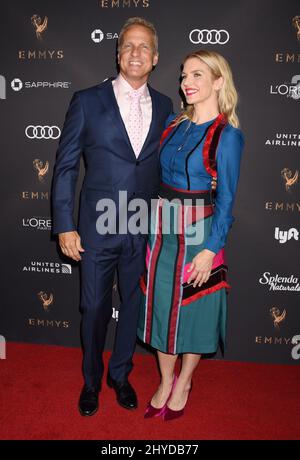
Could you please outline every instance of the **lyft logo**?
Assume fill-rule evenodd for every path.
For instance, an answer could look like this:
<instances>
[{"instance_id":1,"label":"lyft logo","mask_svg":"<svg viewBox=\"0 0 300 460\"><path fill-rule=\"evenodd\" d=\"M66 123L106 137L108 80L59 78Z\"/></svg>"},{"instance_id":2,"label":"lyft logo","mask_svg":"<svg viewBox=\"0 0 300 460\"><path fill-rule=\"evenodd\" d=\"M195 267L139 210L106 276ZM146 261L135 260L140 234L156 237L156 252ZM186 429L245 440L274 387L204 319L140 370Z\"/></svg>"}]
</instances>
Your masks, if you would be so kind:
<instances>
[{"instance_id":1,"label":"lyft logo","mask_svg":"<svg viewBox=\"0 0 300 460\"><path fill-rule=\"evenodd\" d=\"M299 239L299 231L295 228L291 228L287 231L280 230L279 227L276 227L275 230L275 239L279 241L281 244L285 243L289 240L291 239L295 239L297 242Z\"/></svg>"}]
</instances>

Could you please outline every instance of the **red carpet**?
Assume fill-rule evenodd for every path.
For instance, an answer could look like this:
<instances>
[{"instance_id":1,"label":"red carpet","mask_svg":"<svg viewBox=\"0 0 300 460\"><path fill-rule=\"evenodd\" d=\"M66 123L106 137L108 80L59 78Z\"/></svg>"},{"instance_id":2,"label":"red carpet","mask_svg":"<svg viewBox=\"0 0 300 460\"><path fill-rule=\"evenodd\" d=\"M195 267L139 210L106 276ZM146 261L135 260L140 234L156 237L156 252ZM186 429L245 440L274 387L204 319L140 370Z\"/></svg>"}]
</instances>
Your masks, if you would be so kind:
<instances>
[{"instance_id":1,"label":"red carpet","mask_svg":"<svg viewBox=\"0 0 300 460\"><path fill-rule=\"evenodd\" d=\"M7 360L0 360L0 440L13 439L77 439L113 440L126 439L160 440L245 439L300 439L300 398L299 394L300 366L270 365L204 360L200 364L195 375L193 389L184 418L165 423L160 419L143 420L144 407L159 381L159 376L153 356L135 355L135 367L130 380L136 388L139 398L139 408L135 411L128 411L118 406L115 400L114 392L104 384L100 397L100 408L97 414L90 418L80 417L77 408L77 403L82 384L81 367L81 349L52 346L7 343Z\"/></svg>"}]
</instances>

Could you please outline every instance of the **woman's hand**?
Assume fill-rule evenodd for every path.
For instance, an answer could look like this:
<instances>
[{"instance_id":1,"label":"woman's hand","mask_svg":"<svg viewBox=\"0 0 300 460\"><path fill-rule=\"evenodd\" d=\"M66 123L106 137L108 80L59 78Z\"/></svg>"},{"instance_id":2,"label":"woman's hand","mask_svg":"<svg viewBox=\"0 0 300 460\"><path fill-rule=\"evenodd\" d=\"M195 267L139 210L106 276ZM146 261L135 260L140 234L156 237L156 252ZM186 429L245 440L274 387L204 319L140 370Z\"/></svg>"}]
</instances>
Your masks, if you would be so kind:
<instances>
[{"instance_id":1,"label":"woman's hand","mask_svg":"<svg viewBox=\"0 0 300 460\"><path fill-rule=\"evenodd\" d=\"M187 282L189 285L192 280L194 280L193 287L200 286L208 280L211 272L212 265L213 259L216 254L214 252L207 249L204 249L195 256L188 271L191 272L190 276Z\"/></svg>"}]
</instances>

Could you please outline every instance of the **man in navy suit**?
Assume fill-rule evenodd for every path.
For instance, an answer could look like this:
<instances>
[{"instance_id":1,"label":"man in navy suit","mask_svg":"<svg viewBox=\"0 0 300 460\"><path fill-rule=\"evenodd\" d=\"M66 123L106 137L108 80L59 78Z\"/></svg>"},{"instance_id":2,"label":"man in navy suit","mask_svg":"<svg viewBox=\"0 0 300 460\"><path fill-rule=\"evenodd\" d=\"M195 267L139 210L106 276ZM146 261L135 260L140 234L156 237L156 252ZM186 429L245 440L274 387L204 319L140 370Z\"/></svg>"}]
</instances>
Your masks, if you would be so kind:
<instances>
[{"instance_id":1,"label":"man in navy suit","mask_svg":"<svg viewBox=\"0 0 300 460\"><path fill-rule=\"evenodd\" d=\"M113 351L109 363L107 382L116 392L117 400L122 407L133 409L137 407L136 393L127 379L133 366L132 361L136 340L136 332L140 299L139 279L144 269L145 259L145 234L113 233L101 234L96 224L99 214L97 204L101 199L112 199L116 206L116 225L124 213L122 206L127 206L132 199L141 198L148 202L157 195L159 183L159 164L158 155L159 141L167 118L172 111L172 101L149 86L147 82L153 68L158 63L158 44L156 32L152 24L141 18L131 18L124 25L119 35L118 52L119 75L91 88L76 92L71 101L66 117L57 154L52 187L53 221L53 232L58 235L60 247L64 254L81 263L81 299L84 385L79 400L79 412L86 417L92 415L98 410L98 398L104 369L102 357L108 323L112 313L112 290L115 272L117 268L121 302ZM79 171L81 153L85 162L85 175L81 193L78 233L73 217L75 189ZM119 204L119 191L127 192L127 202Z\"/></svg>"}]
</instances>

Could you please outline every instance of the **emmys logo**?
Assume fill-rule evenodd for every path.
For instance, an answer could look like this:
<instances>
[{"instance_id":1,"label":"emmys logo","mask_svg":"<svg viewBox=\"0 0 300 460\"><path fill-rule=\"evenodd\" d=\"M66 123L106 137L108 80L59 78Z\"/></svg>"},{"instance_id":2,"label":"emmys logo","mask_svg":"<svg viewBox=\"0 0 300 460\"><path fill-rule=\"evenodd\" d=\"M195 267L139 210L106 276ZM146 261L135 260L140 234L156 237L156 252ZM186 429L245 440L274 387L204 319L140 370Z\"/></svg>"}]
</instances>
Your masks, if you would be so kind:
<instances>
[{"instance_id":1,"label":"emmys logo","mask_svg":"<svg viewBox=\"0 0 300 460\"><path fill-rule=\"evenodd\" d=\"M296 335L292 337L292 344L295 345L292 349L291 354L292 358L295 360L299 360L300 358L300 335Z\"/></svg>"},{"instance_id":2,"label":"emmys logo","mask_svg":"<svg viewBox=\"0 0 300 460\"><path fill-rule=\"evenodd\" d=\"M40 16L36 14L35 14L31 17L31 21L35 29L37 39L41 41L42 39L42 35L47 29L48 19L47 15L44 19L43 22Z\"/></svg>"},{"instance_id":3,"label":"emmys logo","mask_svg":"<svg viewBox=\"0 0 300 460\"><path fill-rule=\"evenodd\" d=\"M0 335L0 359L6 359L6 341L4 336Z\"/></svg>"},{"instance_id":4,"label":"emmys logo","mask_svg":"<svg viewBox=\"0 0 300 460\"><path fill-rule=\"evenodd\" d=\"M270 314L273 320L273 324L275 329L279 330L280 327L279 326L281 322L285 319L286 315L286 310L283 310L282 314L279 309L280 308L274 307L273 306L270 310Z\"/></svg>"},{"instance_id":5,"label":"emmys logo","mask_svg":"<svg viewBox=\"0 0 300 460\"><path fill-rule=\"evenodd\" d=\"M39 159L34 159L33 162L33 168L37 173L39 182L43 182L45 181L45 177L47 174L49 170L49 162L47 161L46 160L45 164Z\"/></svg>"},{"instance_id":6,"label":"emmys logo","mask_svg":"<svg viewBox=\"0 0 300 460\"><path fill-rule=\"evenodd\" d=\"M282 177L285 182L285 188L287 192L290 192L290 188L295 184L297 183L298 179L298 170L295 171L294 176L291 170L287 168L283 168L285 169L282 169L281 174Z\"/></svg>"},{"instance_id":7,"label":"emmys logo","mask_svg":"<svg viewBox=\"0 0 300 460\"><path fill-rule=\"evenodd\" d=\"M294 53L288 52L276 52L275 55L275 62L280 63L300 63L300 53L298 52ZM292 26L295 28L296 32L296 37L299 43L300 43L300 15L296 16L292 19Z\"/></svg>"},{"instance_id":8,"label":"emmys logo","mask_svg":"<svg viewBox=\"0 0 300 460\"><path fill-rule=\"evenodd\" d=\"M279 212L277 211L284 212L282 211L289 212L293 212L295 211L300 212L300 203L296 202L290 202L292 203L286 202L269 201L265 202L265 209L268 211L272 211Z\"/></svg>"},{"instance_id":9,"label":"emmys logo","mask_svg":"<svg viewBox=\"0 0 300 460\"><path fill-rule=\"evenodd\" d=\"M126 8L124 7L131 8L136 8L140 7L144 8L148 8L150 4L150 0L100 0L100 7L103 8Z\"/></svg>"},{"instance_id":10,"label":"emmys logo","mask_svg":"<svg viewBox=\"0 0 300 460\"><path fill-rule=\"evenodd\" d=\"M18 50L18 58L21 60L36 60L45 59L43 60L50 59L52 60L57 59L63 59L64 55L63 50L47 50L43 49L35 50L29 49L31 50ZM35 13L30 19L35 31L36 37L41 44L43 37L43 35L47 29L48 25L48 18L47 16L42 20L40 16Z\"/></svg>"},{"instance_id":11,"label":"emmys logo","mask_svg":"<svg viewBox=\"0 0 300 460\"><path fill-rule=\"evenodd\" d=\"M45 312L49 312L50 310L50 305L54 304L53 303L53 294L51 293L48 298L47 294L43 291L40 291L37 295L42 304L43 308Z\"/></svg>"},{"instance_id":12,"label":"emmys logo","mask_svg":"<svg viewBox=\"0 0 300 460\"><path fill-rule=\"evenodd\" d=\"M281 244L285 243L291 239L293 238L294 239L297 241L299 240L299 232L296 228L292 228L287 231L280 230L279 227L275 227L275 239L279 241Z\"/></svg>"},{"instance_id":13,"label":"emmys logo","mask_svg":"<svg viewBox=\"0 0 300 460\"><path fill-rule=\"evenodd\" d=\"M296 33L297 39L300 43L300 16L299 15L295 16L292 20L292 24L296 30Z\"/></svg>"}]
</instances>

